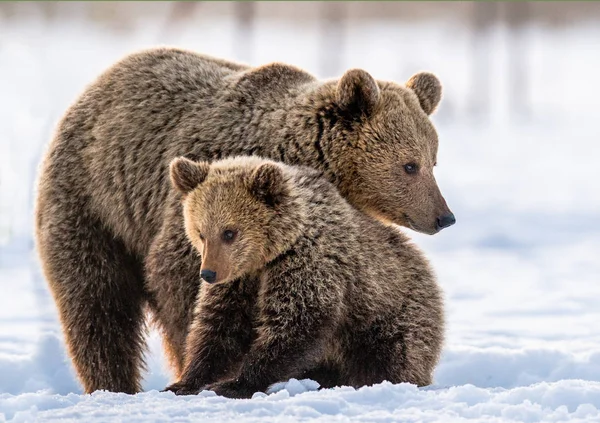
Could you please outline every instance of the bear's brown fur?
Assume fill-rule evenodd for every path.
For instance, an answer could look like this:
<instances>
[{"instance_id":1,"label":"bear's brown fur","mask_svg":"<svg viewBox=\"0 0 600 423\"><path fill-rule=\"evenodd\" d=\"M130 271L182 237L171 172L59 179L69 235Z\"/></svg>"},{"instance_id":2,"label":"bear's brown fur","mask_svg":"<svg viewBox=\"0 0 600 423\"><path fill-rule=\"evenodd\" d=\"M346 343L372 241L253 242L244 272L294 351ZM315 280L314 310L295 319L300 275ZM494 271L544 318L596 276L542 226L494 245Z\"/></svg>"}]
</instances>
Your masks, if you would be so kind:
<instances>
[{"instance_id":1,"label":"bear's brown fur","mask_svg":"<svg viewBox=\"0 0 600 423\"><path fill-rule=\"evenodd\" d=\"M250 397L254 392L266 390L270 384L293 377L313 377L325 386L346 385L357 387L388 381L395 383L408 382L422 386L430 384L443 342L444 315L441 293L429 265L418 249L401 233L356 210L343 199L333 185L319 177L319 173L309 168L292 167L254 157L240 157L214 162L197 164L184 158L173 161L171 174L174 184L184 195L185 226L188 237L203 257L202 274L209 275L208 283L202 284L189 337L185 369L181 380L168 388L179 394L195 393L204 388L232 397Z\"/></svg>"},{"instance_id":2,"label":"bear's brown fur","mask_svg":"<svg viewBox=\"0 0 600 423\"><path fill-rule=\"evenodd\" d=\"M161 48L134 54L114 65L94 82L66 113L58 127L42 167L36 209L36 240L44 272L57 305L69 353L86 392L102 389L127 392L139 392L144 340L144 309L147 304L162 332L166 350L177 376L183 365L186 336L198 287L200 259L185 237L178 195L171 189L167 170L171 159L184 155L192 159L213 160L242 154L263 156L291 164L302 164L318 170L355 206L381 219L432 234L454 221L432 175L438 147L437 135L427 116L440 101L440 84L431 73L416 74L405 87L391 82L376 81L363 70L350 70L338 81L321 82L300 69L278 63L255 68L176 49Z\"/></svg>"}]
</instances>

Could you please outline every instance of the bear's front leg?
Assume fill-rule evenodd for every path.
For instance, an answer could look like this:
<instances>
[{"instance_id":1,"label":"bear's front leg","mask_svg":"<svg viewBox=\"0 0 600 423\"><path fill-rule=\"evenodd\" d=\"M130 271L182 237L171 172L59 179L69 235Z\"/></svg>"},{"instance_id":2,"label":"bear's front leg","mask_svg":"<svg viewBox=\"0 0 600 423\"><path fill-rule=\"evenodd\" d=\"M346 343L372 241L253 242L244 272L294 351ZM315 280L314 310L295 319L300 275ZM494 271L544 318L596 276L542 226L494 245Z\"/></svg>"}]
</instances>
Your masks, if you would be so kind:
<instances>
[{"instance_id":1,"label":"bear's front leg","mask_svg":"<svg viewBox=\"0 0 600 423\"><path fill-rule=\"evenodd\" d=\"M216 393L217 395L235 399L240 399L251 398L255 392L262 391L259 389L253 388L253 384L245 383L237 380L231 379L233 380L228 380L211 384L205 387L206 390L210 390Z\"/></svg>"},{"instance_id":2,"label":"bear's front leg","mask_svg":"<svg viewBox=\"0 0 600 423\"><path fill-rule=\"evenodd\" d=\"M190 330L187 342L185 365L181 380L169 386L165 390L174 392L178 395L189 395L196 394L209 384L226 377L239 368L243 356L250 348L254 335L252 324L254 319L254 305L256 300L257 282L249 279L211 286L203 282L195 314Z\"/></svg>"},{"instance_id":3,"label":"bear's front leg","mask_svg":"<svg viewBox=\"0 0 600 423\"><path fill-rule=\"evenodd\" d=\"M258 336L244 360L238 373L234 377L206 386L218 394L233 398L249 398L257 391L265 392L271 384L294 377L298 377L322 359L324 348L332 336L339 317L342 293L335 289L328 289L327 276L319 278L317 272L313 271L310 278L304 278L301 273L280 272L284 278L272 277L262 287L259 300L260 308L260 325L258 329Z\"/></svg>"},{"instance_id":4,"label":"bear's front leg","mask_svg":"<svg viewBox=\"0 0 600 423\"><path fill-rule=\"evenodd\" d=\"M202 389L197 388L197 384L193 382L188 383L182 381L176 382L168 386L160 392L165 392L169 391L174 393L177 395L195 395L199 393Z\"/></svg>"}]
</instances>

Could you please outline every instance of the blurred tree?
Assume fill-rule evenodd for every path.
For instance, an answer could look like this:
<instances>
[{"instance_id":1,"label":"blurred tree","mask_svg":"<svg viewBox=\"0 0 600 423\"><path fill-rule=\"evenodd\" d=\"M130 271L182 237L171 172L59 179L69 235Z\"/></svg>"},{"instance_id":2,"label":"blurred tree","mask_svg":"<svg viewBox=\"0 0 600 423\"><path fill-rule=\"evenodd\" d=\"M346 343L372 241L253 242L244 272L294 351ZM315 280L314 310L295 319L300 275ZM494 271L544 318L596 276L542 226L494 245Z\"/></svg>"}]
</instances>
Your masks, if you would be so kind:
<instances>
[{"instance_id":1,"label":"blurred tree","mask_svg":"<svg viewBox=\"0 0 600 423\"><path fill-rule=\"evenodd\" d=\"M320 76L325 78L337 76L341 69L343 56L345 45L344 29L343 24L348 5L342 2L320 2L322 16L321 20L322 27L321 29L319 50L320 54L319 66Z\"/></svg>"},{"instance_id":2,"label":"blurred tree","mask_svg":"<svg viewBox=\"0 0 600 423\"><path fill-rule=\"evenodd\" d=\"M470 77L471 82L469 99L470 111L473 116L479 119L489 117L491 101L491 62L492 58L490 50L492 26L497 21L498 11L498 4L494 2L472 2L472 71Z\"/></svg>"},{"instance_id":3,"label":"blurred tree","mask_svg":"<svg viewBox=\"0 0 600 423\"><path fill-rule=\"evenodd\" d=\"M531 23L531 5L526 2L508 2L503 4L506 9L506 18L509 30L508 54L509 102L509 112L512 119L521 120L528 119L530 114L528 90L530 86L528 60L528 38L527 25Z\"/></svg>"},{"instance_id":4,"label":"blurred tree","mask_svg":"<svg viewBox=\"0 0 600 423\"><path fill-rule=\"evenodd\" d=\"M253 58L254 21L256 13L256 6L254 2L237 2L235 5L235 15L234 54L237 59L247 63L251 63Z\"/></svg>"},{"instance_id":5,"label":"blurred tree","mask_svg":"<svg viewBox=\"0 0 600 423\"><path fill-rule=\"evenodd\" d=\"M127 5L119 2L85 2L86 10L89 17L96 23L104 27L109 28L114 31L128 31L133 30L135 13L130 13L132 12Z\"/></svg>"},{"instance_id":6,"label":"blurred tree","mask_svg":"<svg viewBox=\"0 0 600 423\"><path fill-rule=\"evenodd\" d=\"M170 7L166 13L166 17L163 22L162 27L158 35L158 43L175 43L179 37L181 32L191 21L201 2L197 1L192 2L178 1L176 2L170 2L166 5Z\"/></svg>"}]
</instances>

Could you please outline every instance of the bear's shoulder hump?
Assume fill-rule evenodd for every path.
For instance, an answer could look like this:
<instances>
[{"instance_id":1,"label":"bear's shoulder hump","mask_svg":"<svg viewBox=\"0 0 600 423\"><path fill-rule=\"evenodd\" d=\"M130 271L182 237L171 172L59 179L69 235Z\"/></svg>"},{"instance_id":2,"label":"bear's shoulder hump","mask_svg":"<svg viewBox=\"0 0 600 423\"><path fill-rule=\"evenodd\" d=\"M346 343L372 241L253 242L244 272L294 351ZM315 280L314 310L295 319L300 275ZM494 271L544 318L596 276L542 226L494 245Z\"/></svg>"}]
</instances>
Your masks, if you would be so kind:
<instances>
[{"instance_id":1,"label":"bear's shoulder hump","mask_svg":"<svg viewBox=\"0 0 600 423\"><path fill-rule=\"evenodd\" d=\"M248 70L240 74L235 84L240 88L262 91L268 89L276 89L282 87L290 87L310 83L316 81L316 78L307 72L299 68L286 64L275 62Z\"/></svg>"}]
</instances>

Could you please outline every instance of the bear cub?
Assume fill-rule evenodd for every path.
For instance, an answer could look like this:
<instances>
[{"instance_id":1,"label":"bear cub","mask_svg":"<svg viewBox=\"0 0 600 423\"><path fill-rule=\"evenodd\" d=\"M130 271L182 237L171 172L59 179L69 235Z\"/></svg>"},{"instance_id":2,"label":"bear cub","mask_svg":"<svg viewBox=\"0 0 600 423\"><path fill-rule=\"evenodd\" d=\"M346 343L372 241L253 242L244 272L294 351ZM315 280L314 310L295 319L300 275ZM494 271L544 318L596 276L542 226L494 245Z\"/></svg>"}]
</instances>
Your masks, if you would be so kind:
<instances>
[{"instance_id":1,"label":"bear cub","mask_svg":"<svg viewBox=\"0 0 600 423\"><path fill-rule=\"evenodd\" d=\"M206 283L201 284L193 322L190 329L182 378L166 389L179 394L194 394L205 388L232 398L247 398L277 382L293 377L314 379L325 387L346 385L356 387L388 381L394 383L407 382L423 386L432 383L432 374L439 358L444 336L444 318L442 294L429 264L420 251L400 232L357 210L344 200L334 186L309 167L294 167L253 156L244 156L212 162L194 162L184 158L175 159L170 166L171 182L182 195L186 235L202 257L200 276Z\"/></svg>"}]
</instances>

